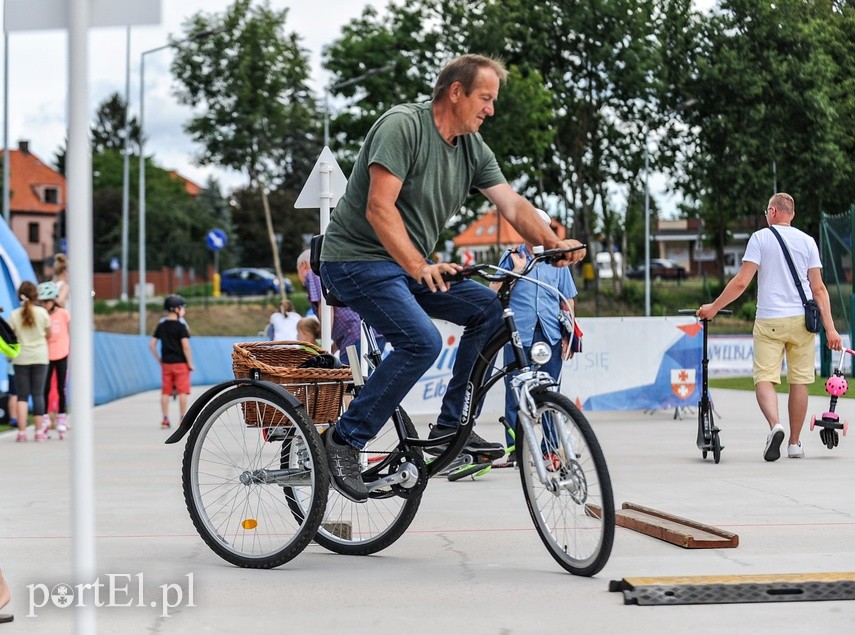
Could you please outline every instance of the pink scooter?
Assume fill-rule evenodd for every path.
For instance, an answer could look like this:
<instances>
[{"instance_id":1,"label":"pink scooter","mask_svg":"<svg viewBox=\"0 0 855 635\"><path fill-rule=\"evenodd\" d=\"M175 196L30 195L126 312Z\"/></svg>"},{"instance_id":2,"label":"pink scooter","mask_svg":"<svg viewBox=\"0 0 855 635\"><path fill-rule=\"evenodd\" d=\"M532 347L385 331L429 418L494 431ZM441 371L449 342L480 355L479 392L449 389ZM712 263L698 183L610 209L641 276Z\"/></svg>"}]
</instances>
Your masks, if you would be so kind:
<instances>
[{"instance_id":1,"label":"pink scooter","mask_svg":"<svg viewBox=\"0 0 855 635\"><path fill-rule=\"evenodd\" d=\"M841 353L840 363L832 376L827 379L825 389L831 396L829 411L823 413L821 418L812 417L810 427L811 432L817 426L821 427L820 434L821 439L828 449L832 449L838 445L839 438L837 430L843 429L843 437L847 435L849 424L845 419L841 424L839 416L835 411L838 399L847 392L848 384L842 370L847 353L855 356L855 350L845 348Z\"/></svg>"}]
</instances>

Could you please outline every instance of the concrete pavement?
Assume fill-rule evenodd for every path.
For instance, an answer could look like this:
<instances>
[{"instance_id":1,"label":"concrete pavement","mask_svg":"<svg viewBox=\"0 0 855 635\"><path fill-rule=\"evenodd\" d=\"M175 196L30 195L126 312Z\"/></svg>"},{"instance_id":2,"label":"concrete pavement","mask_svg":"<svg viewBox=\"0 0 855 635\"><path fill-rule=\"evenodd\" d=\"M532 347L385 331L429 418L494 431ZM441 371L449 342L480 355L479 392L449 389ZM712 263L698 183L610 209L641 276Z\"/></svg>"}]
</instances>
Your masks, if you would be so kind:
<instances>
[{"instance_id":1,"label":"concrete pavement","mask_svg":"<svg viewBox=\"0 0 855 635\"><path fill-rule=\"evenodd\" d=\"M197 535L184 505L180 469L183 445L164 446L156 391L138 395L95 408L97 567L102 584L112 574L118 602L132 604L97 609L98 633L296 633L457 632L495 634L593 631L600 633L736 633L855 632L855 601L641 607L624 605L622 594L608 592L609 581L626 577L837 572L855 572L855 434L845 437L833 452L821 445L817 432L804 431L805 459L766 463L761 458L766 432L752 393L718 390L714 392L724 447L722 462L703 461L694 446L696 423L693 413L675 421L672 411L588 413L608 459L617 504L630 501L735 532L741 540L737 549L687 550L618 527L611 561L594 579L565 574L544 549L529 519L516 470L495 470L477 481L434 479L427 488L419 513L408 532L387 550L368 558L335 555L313 544L290 563L271 571L237 569L218 558ZM30 584L37 604L44 599L43 590L71 580L70 440L20 444L9 433L0 436L0 471L4 483L0 513L0 565L11 587L15 623L0 625L0 635L71 633L72 609L47 605L30 611ZM483 417L478 432L489 439L502 439L500 425ZM855 401L842 400L838 412L855 420ZM827 410L828 399L811 398L810 413ZM163 592L176 607L164 611Z\"/></svg>"}]
</instances>

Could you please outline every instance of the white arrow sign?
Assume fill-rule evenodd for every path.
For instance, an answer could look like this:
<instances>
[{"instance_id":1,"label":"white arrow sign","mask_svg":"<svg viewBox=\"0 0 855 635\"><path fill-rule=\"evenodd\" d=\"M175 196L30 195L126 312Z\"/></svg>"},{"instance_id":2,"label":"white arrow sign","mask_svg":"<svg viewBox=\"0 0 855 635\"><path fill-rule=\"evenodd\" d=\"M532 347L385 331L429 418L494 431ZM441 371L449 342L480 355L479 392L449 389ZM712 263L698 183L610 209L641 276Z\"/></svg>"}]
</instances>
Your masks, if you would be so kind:
<instances>
[{"instance_id":1,"label":"white arrow sign","mask_svg":"<svg viewBox=\"0 0 855 635\"><path fill-rule=\"evenodd\" d=\"M343 194L347 184L347 180L329 147L324 147L314 167L294 205L296 209L313 208L321 208L322 197L329 201L329 208L333 208ZM322 187L322 172L329 172L329 187L327 192ZM322 231L326 228L322 226Z\"/></svg>"}]
</instances>

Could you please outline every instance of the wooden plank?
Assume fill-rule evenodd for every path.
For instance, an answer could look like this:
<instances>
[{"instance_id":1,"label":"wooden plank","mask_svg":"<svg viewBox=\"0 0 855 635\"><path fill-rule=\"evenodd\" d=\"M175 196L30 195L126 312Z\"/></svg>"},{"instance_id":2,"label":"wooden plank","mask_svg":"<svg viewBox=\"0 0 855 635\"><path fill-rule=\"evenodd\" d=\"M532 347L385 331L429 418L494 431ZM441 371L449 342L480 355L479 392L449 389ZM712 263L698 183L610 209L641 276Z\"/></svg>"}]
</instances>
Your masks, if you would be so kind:
<instances>
[{"instance_id":1,"label":"wooden plank","mask_svg":"<svg viewBox=\"0 0 855 635\"><path fill-rule=\"evenodd\" d=\"M738 546L738 535L718 528L633 503L624 503L621 510L616 511L616 525L621 526L688 549L699 548L734 548Z\"/></svg>"}]
</instances>

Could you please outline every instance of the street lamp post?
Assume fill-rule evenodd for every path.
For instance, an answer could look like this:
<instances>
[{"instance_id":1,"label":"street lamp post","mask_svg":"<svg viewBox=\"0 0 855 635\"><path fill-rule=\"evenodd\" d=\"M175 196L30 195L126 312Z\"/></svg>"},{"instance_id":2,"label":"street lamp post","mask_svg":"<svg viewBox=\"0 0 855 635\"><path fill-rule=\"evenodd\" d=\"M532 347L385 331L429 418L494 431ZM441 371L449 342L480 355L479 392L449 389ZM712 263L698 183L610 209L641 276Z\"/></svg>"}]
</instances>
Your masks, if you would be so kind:
<instances>
[{"instance_id":1,"label":"street lamp post","mask_svg":"<svg viewBox=\"0 0 855 635\"><path fill-rule=\"evenodd\" d=\"M139 335L146 335L147 314L146 309L146 220L145 173L144 136L145 73L145 56L169 48L173 48L190 41L194 41L205 38L223 31L223 28L201 32L192 37L153 48L142 52L140 58L140 77L139 120L140 134L139 145L140 149L139 166L139 191L138 195L139 217Z\"/></svg>"},{"instance_id":2,"label":"street lamp post","mask_svg":"<svg viewBox=\"0 0 855 635\"><path fill-rule=\"evenodd\" d=\"M645 300L645 316L650 318L651 312L651 295L650 272L650 224L649 201L649 152L648 148L649 142L649 129L645 131L644 150L645 189L644 210L644 230L645 240L644 245L645 265L644 278Z\"/></svg>"},{"instance_id":3,"label":"street lamp post","mask_svg":"<svg viewBox=\"0 0 855 635\"><path fill-rule=\"evenodd\" d=\"M129 113L130 91L130 59L131 27L127 25L126 36L126 73L125 92L124 133L123 180L121 234L121 281L120 298L122 302L127 302L129 233L128 231L129 213L130 167L130 146Z\"/></svg>"},{"instance_id":4,"label":"street lamp post","mask_svg":"<svg viewBox=\"0 0 855 635\"><path fill-rule=\"evenodd\" d=\"M370 69L358 76L334 84L325 89L324 96L324 147L329 147L329 92L335 90L358 83L371 76L390 70L395 67L393 63L389 63L382 66Z\"/></svg>"},{"instance_id":5,"label":"street lamp post","mask_svg":"<svg viewBox=\"0 0 855 635\"><path fill-rule=\"evenodd\" d=\"M650 121L645 121L644 152L645 191L644 214L645 218L644 227L645 228L644 235L645 273L644 277L645 295L645 317L651 316L651 291L650 268L650 243L651 239L650 230L650 219L649 200L650 196L649 175L649 151ZM693 97L677 105L672 111L676 113L687 109L695 105L699 101Z\"/></svg>"}]
</instances>

